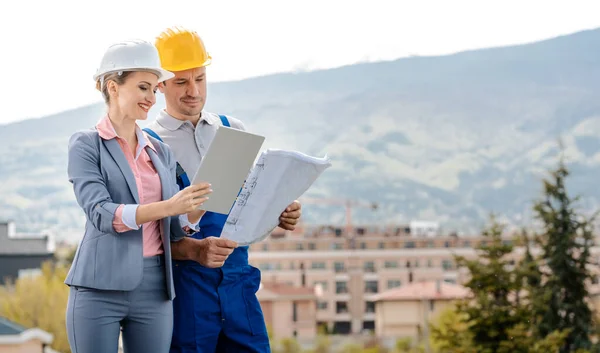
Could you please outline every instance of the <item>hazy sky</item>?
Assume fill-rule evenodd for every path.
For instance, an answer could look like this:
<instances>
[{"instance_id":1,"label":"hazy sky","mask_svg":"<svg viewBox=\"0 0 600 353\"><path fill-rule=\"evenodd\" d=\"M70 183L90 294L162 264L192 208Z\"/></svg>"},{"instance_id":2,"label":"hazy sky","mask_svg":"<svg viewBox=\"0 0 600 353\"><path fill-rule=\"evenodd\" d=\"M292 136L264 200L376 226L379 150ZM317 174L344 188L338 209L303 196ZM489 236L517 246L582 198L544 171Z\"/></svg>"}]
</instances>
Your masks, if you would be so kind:
<instances>
[{"instance_id":1,"label":"hazy sky","mask_svg":"<svg viewBox=\"0 0 600 353\"><path fill-rule=\"evenodd\" d=\"M214 61L207 74L210 81L234 80L275 72L334 67L364 61L388 60L413 55L439 55L470 49L529 42L600 26L600 1L475 0L353 1L316 0L190 1L123 0L53 1L32 0L28 1L13 1L0 7L0 31L1 35L0 66L3 70L3 83L0 87L0 100L3 104L0 124L50 114L101 100L100 93L94 89L92 77L106 48L114 42L131 38L152 39L166 27L179 24L193 28L202 36Z\"/></svg>"}]
</instances>

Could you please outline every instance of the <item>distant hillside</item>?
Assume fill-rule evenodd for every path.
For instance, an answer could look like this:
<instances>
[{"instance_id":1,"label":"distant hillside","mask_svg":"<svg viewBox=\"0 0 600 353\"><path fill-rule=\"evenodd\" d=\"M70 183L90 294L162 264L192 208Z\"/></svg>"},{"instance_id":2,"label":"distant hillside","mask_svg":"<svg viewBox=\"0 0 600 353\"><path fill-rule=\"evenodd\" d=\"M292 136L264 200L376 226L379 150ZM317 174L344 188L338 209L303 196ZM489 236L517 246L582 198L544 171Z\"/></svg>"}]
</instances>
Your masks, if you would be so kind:
<instances>
[{"instance_id":1,"label":"distant hillside","mask_svg":"<svg viewBox=\"0 0 600 353\"><path fill-rule=\"evenodd\" d=\"M353 218L358 222L380 224L418 219L439 221L445 229L472 231L480 226L490 211L499 212L516 224L529 218L531 201L540 194L540 176L557 161L557 140L560 136L566 145L572 172L572 191L585 195L582 206L594 210L600 201L600 189L594 186L600 170L600 51L594 49L600 44L600 30L591 30L531 44L472 51L441 57L415 57L388 62L362 64L306 73L273 75L236 82L210 84L207 109L241 118L250 130L267 135L266 147L290 148L317 155L329 154L335 164L310 191L312 196L353 198L380 202L381 208L376 212L357 209ZM83 219L66 178L66 142L71 132L92 126L101 116L104 107L101 103L46 117L0 126L0 217L18 220L21 227L34 228L51 225L60 230L81 228ZM306 205L307 222L342 222L343 208ZM162 99L151 116L163 106Z\"/></svg>"}]
</instances>

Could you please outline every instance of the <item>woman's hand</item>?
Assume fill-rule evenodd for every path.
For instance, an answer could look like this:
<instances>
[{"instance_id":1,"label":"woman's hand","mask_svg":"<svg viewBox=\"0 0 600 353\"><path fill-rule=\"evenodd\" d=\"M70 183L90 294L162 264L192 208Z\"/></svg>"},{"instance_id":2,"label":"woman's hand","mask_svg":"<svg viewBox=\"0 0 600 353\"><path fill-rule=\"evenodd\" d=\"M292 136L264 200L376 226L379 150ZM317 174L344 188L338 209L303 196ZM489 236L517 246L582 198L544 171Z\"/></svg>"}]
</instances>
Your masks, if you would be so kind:
<instances>
[{"instance_id":1,"label":"woman's hand","mask_svg":"<svg viewBox=\"0 0 600 353\"><path fill-rule=\"evenodd\" d=\"M191 185L180 191L168 200L167 206L169 214L173 216L180 215L192 212L199 212L198 207L202 205L207 200L210 193L212 193L211 185L207 183L201 183L196 185Z\"/></svg>"}]
</instances>

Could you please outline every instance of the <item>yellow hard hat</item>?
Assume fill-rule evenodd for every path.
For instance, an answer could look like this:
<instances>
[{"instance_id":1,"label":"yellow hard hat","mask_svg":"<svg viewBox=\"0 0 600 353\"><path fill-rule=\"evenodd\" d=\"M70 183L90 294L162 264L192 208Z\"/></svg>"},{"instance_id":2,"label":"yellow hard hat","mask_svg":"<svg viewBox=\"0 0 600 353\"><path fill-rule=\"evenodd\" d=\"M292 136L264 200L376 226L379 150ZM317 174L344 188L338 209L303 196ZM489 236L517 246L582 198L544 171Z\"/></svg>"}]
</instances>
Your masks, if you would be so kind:
<instances>
[{"instance_id":1,"label":"yellow hard hat","mask_svg":"<svg viewBox=\"0 0 600 353\"><path fill-rule=\"evenodd\" d=\"M194 31L180 27L171 27L162 32L156 39L155 45L159 53L162 67L166 70L171 71L181 71L194 68L206 66L210 64L212 59L207 52L203 42L199 35Z\"/></svg>"}]
</instances>

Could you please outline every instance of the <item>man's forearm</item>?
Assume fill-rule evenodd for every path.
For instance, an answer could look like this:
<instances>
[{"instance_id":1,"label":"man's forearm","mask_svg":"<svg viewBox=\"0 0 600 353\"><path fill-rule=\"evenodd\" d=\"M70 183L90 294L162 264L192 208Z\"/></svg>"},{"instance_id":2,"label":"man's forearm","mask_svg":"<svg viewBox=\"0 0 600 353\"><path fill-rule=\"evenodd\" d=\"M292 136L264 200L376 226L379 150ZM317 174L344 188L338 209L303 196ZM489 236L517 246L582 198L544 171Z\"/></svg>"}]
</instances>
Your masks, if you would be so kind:
<instances>
[{"instance_id":1,"label":"man's forearm","mask_svg":"<svg viewBox=\"0 0 600 353\"><path fill-rule=\"evenodd\" d=\"M195 251L199 245L200 240L188 237L186 237L176 242L171 242L171 247L172 259L177 260L194 260L194 255Z\"/></svg>"}]
</instances>

